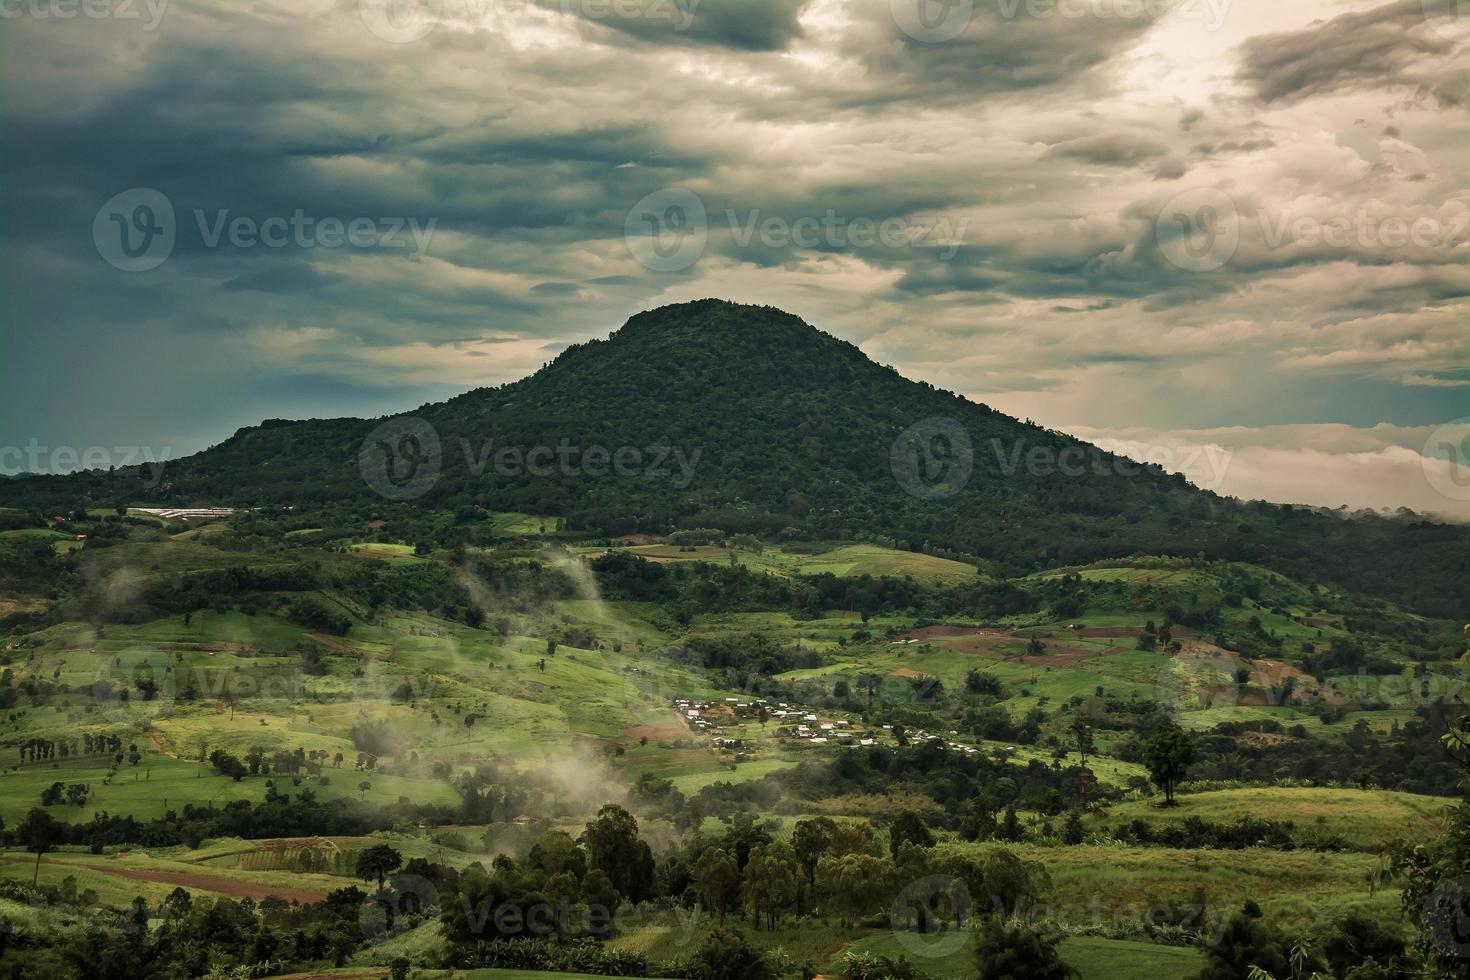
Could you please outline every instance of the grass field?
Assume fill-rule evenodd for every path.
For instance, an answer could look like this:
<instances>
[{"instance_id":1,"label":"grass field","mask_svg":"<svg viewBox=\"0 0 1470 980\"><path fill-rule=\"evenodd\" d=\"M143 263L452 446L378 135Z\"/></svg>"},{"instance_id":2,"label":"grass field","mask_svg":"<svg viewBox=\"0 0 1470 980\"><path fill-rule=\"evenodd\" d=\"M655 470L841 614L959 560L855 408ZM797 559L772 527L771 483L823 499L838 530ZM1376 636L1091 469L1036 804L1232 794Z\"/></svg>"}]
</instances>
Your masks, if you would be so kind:
<instances>
[{"instance_id":1,"label":"grass field","mask_svg":"<svg viewBox=\"0 0 1470 980\"><path fill-rule=\"evenodd\" d=\"M1167 809L1153 805L1156 801L1125 802L1109 809L1109 825L1139 818L1158 825L1181 822L1191 816L1213 821L1232 823L1243 817L1294 821L1298 828L1339 835L1353 845L1367 849L1382 846L1396 836L1410 843L1420 843L1440 833L1449 801L1442 798L1386 791L1319 788L1274 787L1265 789L1235 789L1178 795L1179 806Z\"/></svg>"},{"instance_id":2,"label":"grass field","mask_svg":"<svg viewBox=\"0 0 1470 980\"><path fill-rule=\"evenodd\" d=\"M1199 974L1205 958L1197 948L1166 946L1148 942L1086 937L1068 937L1060 944L1060 951L1065 962L1078 971L1079 980L1185 980ZM942 933L931 936L888 932L853 943L850 949L893 959L904 957L920 970L940 980L971 980L976 975L975 956L972 941L961 942L959 935ZM825 966L828 976L841 969L841 960L840 956Z\"/></svg>"},{"instance_id":3,"label":"grass field","mask_svg":"<svg viewBox=\"0 0 1470 980\"><path fill-rule=\"evenodd\" d=\"M53 805L51 814L75 824L102 812L153 819L170 810L264 799L268 777L282 794L456 806L454 778L485 762L508 760L561 781L534 824L453 827L462 840L404 823L373 837L318 839L308 845L341 855L386 840L405 855L465 866L500 851L521 859L548 825L577 832L602 801L629 801L661 855L677 840L673 818L627 794L642 773L666 777L686 799L717 782L744 785L845 750L794 738L789 720L721 717L718 733L744 744L720 749L672 710L675 698L720 701L735 694L720 685L748 685L889 746L897 722L965 747L1058 771L1076 762L1067 724L1080 703L1105 704L1115 720L1087 761L1101 783L1122 789L1148 776L1143 766L1107 755L1134 734L1129 722L1215 661L1215 624L1180 634L1198 649L1177 655L1137 648L1143 623L1249 583L1253 594L1221 611L1220 632L1260 629L1283 638L1287 664L1309 644L1343 633L1344 615L1324 611L1330 598L1247 566L1204 568L1167 560L1077 571L1093 587L1084 615L1057 620L1050 599L986 622L977 603L944 618L922 603L863 619L853 608L812 614L711 603L684 616L657 604L601 601L579 557L601 549L524 538L572 538L558 520L504 512L489 519L513 563L537 554L573 575L576 597L532 602L498 595L487 599L487 628L472 629L461 613L426 602L384 607L339 584L355 573L447 561L445 552L419 557L412 546L336 536L318 558L329 572L310 594L349 617L344 635L319 633L292 622L287 601L251 602L254 613L203 609L144 622L69 621L36 629L8 649L6 666L26 694L0 720L0 820L14 828L53 782L88 784L85 806ZM1176 809L1132 798L1084 821L1095 842L1069 847L1037 842L1031 812L1021 814L1033 838L1016 852L1045 866L1054 886L1050 918L1078 927L1137 921L1157 902L1202 902L1212 923L1254 898L1277 928L1308 929L1350 909L1401 929L1398 892L1366 886L1381 844L1398 837L1417 844L1439 831L1444 800L1412 793L1280 787L1183 793ZM178 885L207 895L317 897L343 884L350 860L294 874L288 845L227 839L200 847L46 855L40 880L57 886L69 875L104 902L122 905L139 893L155 903ZM131 595L163 577L297 560L290 543L238 552L144 528L139 541L81 552L77 576L107 595ZM984 582L972 564L868 545L787 543L735 554L740 565L777 575L900 576L938 587ZM1340 834L1353 852L1180 850L1095 843L1131 819L1162 825L1195 817L1230 824L1244 816L1294 821L1299 833ZM789 963L835 969L847 947L907 958L938 980L973 976L972 954L964 944L933 957L914 952L915 936L806 919L753 935ZM1083 980L1189 977L1200 971L1201 952L1132 940L1072 937L1062 951ZM1310 708L1235 702L1225 695L1178 713L1185 727L1204 731L1224 721L1270 720L1304 727L1310 739L1338 739L1360 719L1380 734L1415 717L1409 705L1365 712L1349 702L1345 720L1325 725ZM871 816L882 826L901 805L938 815L938 805L916 794L923 772L897 789L839 785L826 796L792 793L759 815L779 838L803 815ZM683 648L704 637L739 644L752 633L769 640L801 668L769 677L684 666ZM231 780L199 760L216 748L244 757L253 747L343 756L295 779L279 773ZM85 734L119 734L143 752L137 766L98 755L21 762L26 739ZM612 945L660 960L684 956L710 925L667 917L632 928ZM999 708L1015 721L1038 707L1047 717L1032 745L981 739L974 732L996 730L992 695L965 680L976 669L1000 681ZM433 953L438 939L432 924L359 951L355 976L378 976L386 956ZM627 549L652 561L729 561L726 549L643 545ZM0 856L0 877L29 882L34 858L15 851ZM730 806L711 803L701 827L717 836L731 826ZM161 680L161 696L120 698L145 674ZM861 679L877 676L882 695L876 716L860 692ZM480 970L476 977L527 980L571 975ZM940 832L940 852L986 846L959 843L951 820ZM936 701L918 693L932 677L943 683ZM1030 580L1059 590L1060 570ZM356 766L362 744L382 755Z\"/></svg>"},{"instance_id":4,"label":"grass field","mask_svg":"<svg viewBox=\"0 0 1470 980\"><path fill-rule=\"evenodd\" d=\"M261 899L269 895L306 902L320 900L330 891L344 886L342 879L326 875L287 871L250 872L238 869L202 868L194 863L153 856L143 850L107 856L73 853L51 853L42 858L38 880L43 884L59 886L68 875L75 878L78 891L93 889L101 902L123 906L140 894L153 903L167 896L177 886L195 893ZM22 852L0 853L0 876L29 883L35 870L35 855Z\"/></svg>"},{"instance_id":5,"label":"grass field","mask_svg":"<svg viewBox=\"0 0 1470 980\"><path fill-rule=\"evenodd\" d=\"M906 578L935 585L974 583L980 575L974 565L919 553L895 550L867 544L831 545L823 550L800 551L775 545L766 545L761 552L735 550L736 562L752 570L790 576L828 574L840 577L862 576ZM724 564L729 562L730 550L716 546L702 546L686 549L676 544L635 545L626 549L630 553L652 561L700 561Z\"/></svg>"}]
</instances>

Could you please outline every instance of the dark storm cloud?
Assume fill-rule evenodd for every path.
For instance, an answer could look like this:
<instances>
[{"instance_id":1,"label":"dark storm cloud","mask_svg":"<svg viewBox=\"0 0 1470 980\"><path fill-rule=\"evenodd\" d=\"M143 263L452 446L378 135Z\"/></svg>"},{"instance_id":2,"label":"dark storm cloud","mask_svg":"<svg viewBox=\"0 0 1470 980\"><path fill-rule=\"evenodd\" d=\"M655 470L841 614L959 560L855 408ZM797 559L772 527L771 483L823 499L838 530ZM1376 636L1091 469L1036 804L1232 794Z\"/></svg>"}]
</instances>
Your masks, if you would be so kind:
<instances>
[{"instance_id":1,"label":"dark storm cloud","mask_svg":"<svg viewBox=\"0 0 1470 980\"><path fill-rule=\"evenodd\" d=\"M1119 166L1132 166L1165 156L1170 152L1170 148L1160 140L1149 136L1123 132L1111 132L1068 140L1053 145L1047 150L1046 156L1079 159L1094 163Z\"/></svg>"},{"instance_id":2,"label":"dark storm cloud","mask_svg":"<svg viewBox=\"0 0 1470 980\"><path fill-rule=\"evenodd\" d=\"M1401 0L1368 11L1345 14L1303 30L1254 37L1242 44L1240 75L1261 102L1292 101L1314 95L1360 87L1379 87L1396 81L1416 85L1423 81L1411 72L1425 56L1445 57L1454 50L1453 42L1429 30L1424 0Z\"/></svg>"},{"instance_id":3,"label":"dark storm cloud","mask_svg":"<svg viewBox=\"0 0 1470 980\"><path fill-rule=\"evenodd\" d=\"M281 264L265 269L240 275L223 283L219 288L225 292L255 292L278 293L296 292L320 288L335 278L311 266L294 262L289 264Z\"/></svg>"},{"instance_id":4,"label":"dark storm cloud","mask_svg":"<svg viewBox=\"0 0 1470 980\"><path fill-rule=\"evenodd\" d=\"M1227 86L1238 54L1249 91L1139 89L1139 64L1171 58L1186 69L1196 56L1141 46L1157 17L1029 16L1027 3L981 3L956 37L932 44L903 31L889 0L682 0L693 17L681 31L645 18L603 17L592 3L495 1L477 27L447 21L412 43L392 43L363 29L355 3L259 0L249 4L176 4L155 35L8 20L1 193L8 233L0 245L17 366L13 418L37 430L60 410L45 373L54 349L178 349L208 374L183 383L145 362L132 367L155 400L210 397L209 425L311 411L314 397L337 413L411 407L438 392L521 377L571 342L604 334L629 314L665 301L715 294L786 306L856 341L885 334L905 367L944 360L931 376L968 391L1069 391L1068 364L1125 367L1194 350L1197 333L1221 321L1285 323L1253 349L1264 362L1274 345L1313 348L1327 324L1460 302L1470 284L1446 259L1357 250L1348 254L1264 249L1249 235L1225 268L1199 274L1173 267L1160 255L1155 233L1162 203L1194 182L1229 186L1249 215L1280 186L1333 204L1342 190L1420 207L1401 188L1453 174L1456 133L1429 137L1411 109L1395 113L1393 146L1372 144L1389 120L1373 113L1380 93L1352 108L1371 123L1351 131L1324 118L1322 141L1306 143L1271 107L1349 88L1400 84L1411 72L1374 24L1400 24L1399 15L1365 21L1366 51L1335 56L1337 20L1235 49L1224 39L1209 66L1212 87ZM434 220L433 238L418 261L391 249L210 247L197 228L194 210L259 221L278 216ZM164 266L137 276L107 266L92 243L92 222L102 201L130 187L156 187L174 202L180 238ZM846 219L966 222L949 256L925 247L738 242L729 221L819 219L830 209ZM640 266L623 235L632 206L673 186L696 190L708 208L709 239L694 265L662 273ZM143 401L116 397L124 383L99 370L77 412L110 422ZM967 338L1004 344L1016 323L1024 340L969 375ZM1406 59L1432 54L1431 35L1402 20ZM909 335L917 323L957 345L952 361ZM1293 286L1286 314L1274 280L1308 280L1332 262L1355 268ZM1428 376L1454 355L1428 347L1408 369ZM1193 363L1206 363L1234 339L1226 332ZM1162 25L1185 46L1210 39Z\"/></svg>"},{"instance_id":5,"label":"dark storm cloud","mask_svg":"<svg viewBox=\"0 0 1470 980\"><path fill-rule=\"evenodd\" d=\"M642 16L609 16L607 4L553 0L534 0L541 6L557 10L567 10L600 27L623 33L639 41L665 45L709 45L744 51L778 51L803 34L798 16L811 0L638 0Z\"/></svg>"},{"instance_id":6,"label":"dark storm cloud","mask_svg":"<svg viewBox=\"0 0 1470 980\"><path fill-rule=\"evenodd\" d=\"M977 4L956 36L942 40L928 40L903 31L894 12L926 0L858 3L853 26L846 39L846 50L865 65L878 85L865 95L875 101L921 98L930 102L968 101L980 94L1024 91L1066 85L1097 76L1096 72L1148 31L1158 16L1140 9L1137 16L1064 16L1057 11L1051 16L1031 16L1024 4Z\"/></svg>"}]
</instances>

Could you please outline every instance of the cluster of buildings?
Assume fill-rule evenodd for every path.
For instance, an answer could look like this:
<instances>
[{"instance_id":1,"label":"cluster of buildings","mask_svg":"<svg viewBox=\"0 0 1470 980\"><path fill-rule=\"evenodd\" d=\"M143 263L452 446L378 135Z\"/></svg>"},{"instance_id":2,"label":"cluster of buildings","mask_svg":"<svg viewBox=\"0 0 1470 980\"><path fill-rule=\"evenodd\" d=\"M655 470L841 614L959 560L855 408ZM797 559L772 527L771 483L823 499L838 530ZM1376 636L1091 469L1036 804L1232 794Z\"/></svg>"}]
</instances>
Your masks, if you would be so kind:
<instances>
[{"instance_id":1,"label":"cluster of buildings","mask_svg":"<svg viewBox=\"0 0 1470 980\"><path fill-rule=\"evenodd\" d=\"M780 737L796 739L811 745L872 746L879 744L878 731L863 733L855 730L852 720L840 718L826 720L802 707L772 702L764 698L745 700L732 697L719 701L697 701L693 699L678 699L673 702L675 708L693 729L711 735L711 745L719 750L742 751L747 747L744 740L727 736L725 726L745 717L762 716L778 723ZM920 730L909 733L909 738L918 743L940 738L953 749L968 755L977 755L986 750L957 741L958 732L952 731L947 735ZM1014 746L1002 750L1009 755L1018 751ZM891 726L883 724L882 729L891 733Z\"/></svg>"}]
</instances>

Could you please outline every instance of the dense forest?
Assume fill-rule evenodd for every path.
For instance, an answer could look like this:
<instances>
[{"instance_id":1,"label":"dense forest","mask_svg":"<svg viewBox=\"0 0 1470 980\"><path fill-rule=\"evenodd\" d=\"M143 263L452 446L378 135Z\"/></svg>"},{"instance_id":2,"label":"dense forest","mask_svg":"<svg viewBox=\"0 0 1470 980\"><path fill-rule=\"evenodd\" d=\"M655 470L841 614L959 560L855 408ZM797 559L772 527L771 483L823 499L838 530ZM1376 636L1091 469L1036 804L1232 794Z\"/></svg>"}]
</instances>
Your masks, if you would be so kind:
<instances>
[{"instance_id":1,"label":"dense forest","mask_svg":"<svg viewBox=\"0 0 1470 980\"><path fill-rule=\"evenodd\" d=\"M942 546L1008 573L1138 554L1193 556L1262 563L1294 577L1381 596L1430 615L1456 615L1470 568L1470 529L1407 518L1333 516L1302 508L1224 499L1154 467L1131 463L1066 435L1019 421L876 364L855 348L779 310L707 300L640 313L609 339L570 347L529 379L475 391L404 416L427 424L404 450L403 433L369 439L380 423L354 419L264 422L202 453L156 468L0 481L0 504L48 509L120 503L327 506L353 502L390 506L363 473L377 452L412 452L413 472L433 476L412 487L415 506L453 511L474 508L559 514L571 528L608 536L706 526L785 539L874 539L913 551ZM917 430L922 473L895 451ZM924 483L933 466L943 494Z\"/></svg>"}]
</instances>

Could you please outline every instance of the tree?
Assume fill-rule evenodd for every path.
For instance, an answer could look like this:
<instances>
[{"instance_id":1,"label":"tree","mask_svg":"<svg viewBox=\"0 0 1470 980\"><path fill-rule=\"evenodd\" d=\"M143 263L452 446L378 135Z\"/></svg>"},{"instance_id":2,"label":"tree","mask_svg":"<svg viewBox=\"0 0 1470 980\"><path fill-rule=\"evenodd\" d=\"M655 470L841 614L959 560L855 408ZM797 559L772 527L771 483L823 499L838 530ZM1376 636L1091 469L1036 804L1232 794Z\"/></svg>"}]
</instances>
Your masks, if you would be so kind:
<instances>
[{"instance_id":1,"label":"tree","mask_svg":"<svg viewBox=\"0 0 1470 980\"><path fill-rule=\"evenodd\" d=\"M964 882L970 899L969 907L973 908L977 915L1024 919L1045 903L1055 889L1043 863L1023 860L1006 847L992 846L978 853L950 853L940 861L937 870Z\"/></svg>"},{"instance_id":2,"label":"tree","mask_svg":"<svg viewBox=\"0 0 1470 980\"><path fill-rule=\"evenodd\" d=\"M220 750L216 750L210 753L209 760L216 770L223 775L227 775L238 783L248 771L244 763L232 754Z\"/></svg>"},{"instance_id":3,"label":"tree","mask_svg":"<svg viewBox=\"0 0 1470 980\"><path fill-rule=\"evenodd\" d=\"M1321 952L1335 976L1343 976L1354 966L1371 962L1386 965L1399 961L1406 953L1405 943L1395 931L1387 928L1376 919L1358 912L1349 912L1333 923L1330 932L1322 943Z\"/></svg>"},{"instance_id":4,"label":"tree","mask_svg":"<svg viewBox=\"0 0 1470 980\"><path fill-rule=\"evenodd\" d=\"M1404 880L1402 902L1405 917L1417 926L1416 950L1433 976L1458 980L1470 979L1470 960L1465 957L1466 923L1470 923L1470 887L1465 878L1466 868L1470 866L1470 802L1463 798L1453 810L1439 838L1424 845L1402 850L1396 856L1395 865L1381 875L1386 882L1390 873L1402 874ZM1460 748L1470 743L1470 718L1462 715L1442 738L1447 747ZM1470 790L1470 774L1460 782L1462 794ZM1470 770L1470 758L1463 763ZM1470 627L1466 627L1466 635L1470 638Z\"/></svg>"},{"instance_id":5,"label":"tree","mask_svg":"<svg viewBox=\"0 0 1470 980\"><path fill-rule=\"evenodd\" d=\"M365 801L365 794L372 789L372 785L367 779L359 782L357 787L362 795L362 797Z\"/></svg>"},{"instance_id":6,"label":"tree","mask_svg":"<svg viewBox=\"0 0 1470 980\"><path fill-rule=\"evenodd\" d=\"M569 835L562 831L551 830L542 834L533 845L527 859L528 865L551 876L561 873L567 873L579 881L586 873L586 856Z\"/></svg>"},{"instance_id":7,"label":"tree","mask_svg":"<svg viewBox=\"0 0 1470 980\"><path fill-rule=\"evenodd\" d=\"M709 848L700 857L694 868L693 875L701 900L708 910L717 914L720 924L723 925L726 913L738 894L740 883L740 873L734 858L723 848Z\"/></svg>"},{"instance_id":8,"label":"tree","mask_svg":"<svg viewBox=\"0 0 1470 980\"><path fill-rule=\"evenodd\" d=\"M1012 842L1022 842L1025 838L1025 831L1021 824L1016 809L1012 806L1005 810L1000 827L996 829L994 835L996 839Z\"/></svg>"},{"instance_id":9,"label":"tree","mask_svg":"<svg viewBox=\"0 0 1470 980\"><path fill-rule=\"evenodd\" d=\"M1080 712L1073 717L1069 726L1069 730L1081 758L1080 764L1085 770L1088 754L1095 751L1094 727L1090 719Z\"/></svg>"},{"instance_id":10,"label":"tree","mask_svg":"<svg viewBox=\"0 0 1470 980\"><path fill-rule=\"evenodd\" d=\"M889 837L890 856L897 858L900 845L907 840L922 848L932 848L935 842L932 834L922 818L912 810L901 811L890 828Z\"/></svg>"},{"instance_id":11,"label":"tree","mask_svg":"<svg viewBox=\"0 0 1470 980\"><path fill-rule=\"evenodd\" d=\"M1167 806L1175 805L1174 796L1177 783L1186 777L1189 769L1196 759L1196 750L1191 736L1171 720L1166 720L1145 745L1143 761L1153 781L1164 790Z\"/></svg>"},{"instance_id":12,"label":"tree","mask_svg":"<svg viewBox=\"0 0 1470 980\"><path fill-rule=\"evenodd\" d=\"M825 855L832 844L836 829L835 823L829 816L797 821L793 831L792 846L800 868L805 872L808 882L808 888L814 904L816 891L816 871L819 860ZM798 894L797 903L800 915L800 898Z\"/></svg>"},{"instance_id":13,"label":"tree","mask_svg":"<svg viewBox=\"0 0 1470 980\"><path fill-rule=\"evenodd\" d=\"M622 896L636 903L646 898L653 879L653 857L648 845L639 838L637 821L627 810L615 804L608 804L601 808L596 818L587 824L581 839L588 856L588 867L604 871Z\"/></svg>"},{"instance_id":14,"label":"tree","mask_svg":"<svg viewBox=\"0 0 1470 980\"><path fill-rule=\"evenodd\" d=\"M789 845L777 843L757 846L752 851L744 873L743 889L745 900L751 911L755 922L759 925L764 914L769 929L774 930L782 912L794 905L797 891L797 867L795 855Z\"/></svg>"},{"instance_id":15,"label":"tree","mask_svg":"<svg viewBox=\"0 0 1470 980\"><path fill-rule=\"evenodd\" d=\"M1082 821L1080 811L1074 808L1069 812L1064 825L1062 836L1063 843L1069 845L1080 845L1085 838L1085 832Z\"/></svg>"},{"instance_id":16,"label":"tree","mask_svg":"<svg viewBox=\"0 0 1470 980\"><path fill-rule=\"evenodd\" d=\"M720 927L710 932L691 958L690 964L692 980L774 980L778 973L761 950L751 944L742 933Z\"/></svg>"},{"instance_id":17,"label":"tree","mask_svg":"<svg viewBox=\"0 0 1470 980\"><path fill-rule=\"evenodd\" d=\"M863 853L850 853L837 856L826 856L819 861L818 870L828 905L838 911L844 928L852 928L857 918L874 911L890 895L894 869L890 860Z\"/></svg>"},{"instance_id":18,"label":"tree","mask_svg":"<svg viewBox=\"0 0 1470 980\"><path fill-rule=\"evenodd\" d=\"M1286 942L1259 921L1237 912L1228 921L1214 942L1206 945L1206 965L1197 980L1234 980L1250 976L1253 968L1274 977L1286 977L1291 975L1290 955Z\"/></svg>"},{"instance_id":19,"label":"tree","mask_svg":"<svg viewBox=\"0 0 1470 980\"><path fill-rule=\"evenodd\" d=\"M376 845L359 852L356 861L356 876L365 881L370 881L376 878L379 892L383 889L385 876L402 866L402 854L388 845Z\"/></svg>"},{"instance_id":20,"label":"tree","mask_svg":"<svg viewBox=\"0 0 1470 980\"><path fill-rule=\"evenodd\" d=\"M1034 930L1015 920L1008 921L999 916L985 919L977 931L976 958L979 980L1066 980L1077 972L1063 962L1056 948L1060 937Z\"/></svg>"},{"instance_id":21,"label":"tree","mask_svg":"<svg viewBox=\"0 0 1470 980\"><path fill-rule=\"evenodd\" d=\"M582 882L581 889L582 900L588 908L604 912L609 920L621 904L621 896L609 876L600 869L594 869L587 873Z\"/></svg>"},{"instance_id":22,"label":"tree","mask_svg":"<svg viewBox=\"0 0 1470 980\"><path fill-rule=\"evenodd\" d=\"M64 840L65 827L48 812L40 808L32 808L25 819L16 829L16 837L28 850L37 854L36 865L33 874L33 888L37 882L42 856L55 848L57 844Z\"/></svg>"}]
</instances>

